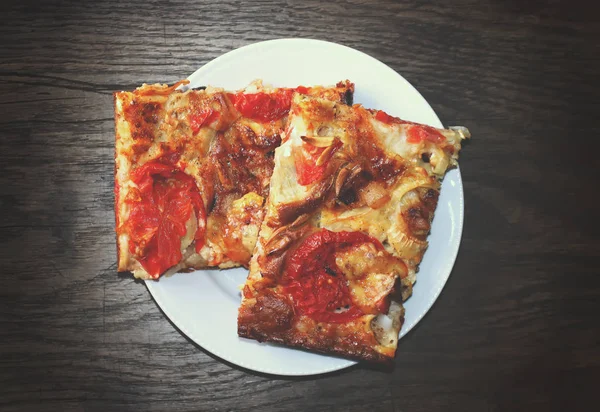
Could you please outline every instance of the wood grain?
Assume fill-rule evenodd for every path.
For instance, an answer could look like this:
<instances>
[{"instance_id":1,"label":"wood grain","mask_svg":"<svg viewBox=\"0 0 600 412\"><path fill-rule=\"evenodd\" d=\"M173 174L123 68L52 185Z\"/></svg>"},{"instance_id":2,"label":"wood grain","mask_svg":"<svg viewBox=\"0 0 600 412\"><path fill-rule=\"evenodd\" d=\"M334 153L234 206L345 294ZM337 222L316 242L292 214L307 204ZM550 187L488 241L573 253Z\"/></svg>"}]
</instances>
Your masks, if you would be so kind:
<instances>
[{"instance_id":1,"label":"wood grain","mask_svg":"<svg viewBox=\"0 0 600 412\"><path fill-rule=\"evenodd\" d=\"M600 378L599 281L600 222L597 216L600 91L600 9L580 1L529 1L457 0L435 3L426 1L258 2L154 1L37 2L24 0L3 2L0 35L0 261L4 270L0 299L0 411L42 410L369 411L419 411L588 410ZM167 320L142 284L116 273L113 225L113 144L112 91L147 83L176 81L222 53L252 42L281 37L313 37L341 43L371 54L402 74L425 96L445 124L468 125L474 137L461 154L461 169L465 190L465 224L461 249L449 282L430 313L401 343L394 370L388 372L360 366L326 376L292 379L257 374L220 361L192 343Z\"/></svg>"}]
</instances>

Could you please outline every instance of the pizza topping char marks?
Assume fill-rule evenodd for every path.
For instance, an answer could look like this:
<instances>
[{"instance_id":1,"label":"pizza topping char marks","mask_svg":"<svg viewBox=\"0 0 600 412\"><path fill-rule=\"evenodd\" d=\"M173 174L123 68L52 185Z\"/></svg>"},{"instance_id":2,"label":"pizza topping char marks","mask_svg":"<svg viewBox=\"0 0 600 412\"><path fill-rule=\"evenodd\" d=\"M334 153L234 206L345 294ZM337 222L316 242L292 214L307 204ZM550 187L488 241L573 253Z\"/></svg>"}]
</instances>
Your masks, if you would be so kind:
<instances>
[{"instance_id":1,"label":"pizza topping char marks","mask_svg":"<svg viewBox=\"0 0 600 412\"><path fill-rule=\"evenodd\" d=\"M152 140L154 135L154 129L159 120L159 115L162 109L161 103L155 102L148 102L140 103L135 100L125 107L124 114L130 125L131 129L131 136L133 140Z\"/></svg>"},{"instance_id":2,"label":"pizza topping char marks","mask_svg":"<svg viewBox=\"0 0 600 412\"><path fill-rule=\"evenodd\" d=\"M157 278L169 268L179 263L182 258L181 247L181 240L188 230L187 224L193 213L196 221L196 228L194 236L196 252L200 250L204 244L205 238L206 216L203 201L193 178L182 171L175 164L178 158L178 154L168 154L159 159L153 160L136 169L132 174L132 180L137 186L133 197L126 200L130 205L131 211L125 225L130 237L129 244L130 252L135 255L142 266L153 278Z\"/></svg>"},{"instance_id":3,"label":"pizza topping char marks","mask_svg":"<svg viewBox=\"0 0 600 412\"><path fill-rule=\"evenodd\" d=\"M244 194L255 193L264 197L269 193L266 178L270 177L273 169L273 158L270 153L280 142L278 133L258 137L251 128L238 122L223 134L218 134L213 141L208 155L211 159L211 163L207 167L214 176L214 183L215 195L208 213L226 215L233 200L241 198Z\"/></svg>"},{"instance_id":4,"label":"pizza topping char marks","mask_svg":"<svg viewBox=\"0 0 600 412\"><path fill-rule=\"evenodd\" d=\"M405 160L398 156L388 154L376 143L373 132L370 128L365 126L364 133L365 138L357 143L355 162L360 165L366 174L369 180L374 180L388 183L394 180L397 176L402 175L406 168Z\"/></svg>"},{"instance_id":5,"label":"pizza topping char marks","mask_svg":"<svg viewBox=\"0 0 600 412\"><path fill-rule=\"evenodd\" d=\"M418 240L425 240L430 230L432 221L439 195L439 191L429 188L420 188L412 192L410 192L406 195L408 204L406 208L401 208L401 214L405 222L408 233Z\"/></svg>"},{"instance_id":6,"label":"pizza topping char marks","mask_svg":"<svg viewBox=\"0 0 600 412\"><path fill-rule=\"evenodd\" d=\"M333 232L326 229L321 229L307 237L289 257L281 284L286 292L292 296L296 311L302 315L306 315L319 322L342 323L358 318L365 313L353 302L348 280L336 262L336 252L367 243L374 245L375 249L380 251L384 249L379 241L361 232Z\"/></svg>"}]
</instances>

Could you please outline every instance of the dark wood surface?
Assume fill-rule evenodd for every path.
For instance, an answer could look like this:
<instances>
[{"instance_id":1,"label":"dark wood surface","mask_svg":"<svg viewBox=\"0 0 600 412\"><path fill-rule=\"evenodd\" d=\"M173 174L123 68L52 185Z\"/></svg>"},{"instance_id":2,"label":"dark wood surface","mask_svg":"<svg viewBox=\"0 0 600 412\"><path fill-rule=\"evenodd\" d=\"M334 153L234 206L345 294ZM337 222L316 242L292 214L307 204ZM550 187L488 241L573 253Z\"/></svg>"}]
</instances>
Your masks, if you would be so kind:
<instances>
[{"instance_id":1,"label":"dark wood surface","mask_svg":"<svg viewBox=\"0 0 600 412\"><path fill-rule=\"evenodd\" d=\"M599 206L600 20L598 7L575 1L458 0L435 3L414 0L396 3L380 1L317 2L153 1L36 2L23 0L2 2L0 34L0 260L3 269L0 290L0 410L289 411L418 411L593 410L600 378L600 243ZM388 372L360 366L326 376L292 379L256 374L215 359L176 330L153 301L144 284L116 273L113 225L113 118L111 92L153 82L175 82L226 51L257 41L283 37L311 37L342 43L377 57L407 78L427 99L445 124L468 125L474 138L462 151L461 167L465 190L465 224L460 252L448 284L427 317L401 341L394 369Z\"/></svg>"}]
</instances>

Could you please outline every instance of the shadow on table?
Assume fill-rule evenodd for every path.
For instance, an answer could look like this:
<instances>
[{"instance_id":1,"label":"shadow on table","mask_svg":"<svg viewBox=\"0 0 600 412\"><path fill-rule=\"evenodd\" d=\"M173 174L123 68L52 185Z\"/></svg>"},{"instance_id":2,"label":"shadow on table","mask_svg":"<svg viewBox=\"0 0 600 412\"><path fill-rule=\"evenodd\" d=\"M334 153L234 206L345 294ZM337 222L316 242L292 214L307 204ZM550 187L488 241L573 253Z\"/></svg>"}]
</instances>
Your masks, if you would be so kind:
<instances>
[{"instance_id":1,"label":"shadow on table","mask_svg":"<svg viewBox=\"0 0 600 412\"><path fill-rule=\"evenodd\" d=\"M355 370L366 370L384 373L392 373L395 368L395 362L388 364L380 364L364 362L360 362L349 367L336 371L314 375L300 376L288 376L265 373L256 371L239 366L217 356L206 350L191 339L174 324L152 297L158 308L174 329L178 331L188 342L207 355L217 361L227 365L233 369L239 370L255 376L273 379L292 381L302 381L313 380L337 376L348 373ZM408 335L412 335L412 331L417 330L422 322L419 322L402 339L406 339ZM423 317L426 318L430 311Z\"/></svg>"}]
</instances>

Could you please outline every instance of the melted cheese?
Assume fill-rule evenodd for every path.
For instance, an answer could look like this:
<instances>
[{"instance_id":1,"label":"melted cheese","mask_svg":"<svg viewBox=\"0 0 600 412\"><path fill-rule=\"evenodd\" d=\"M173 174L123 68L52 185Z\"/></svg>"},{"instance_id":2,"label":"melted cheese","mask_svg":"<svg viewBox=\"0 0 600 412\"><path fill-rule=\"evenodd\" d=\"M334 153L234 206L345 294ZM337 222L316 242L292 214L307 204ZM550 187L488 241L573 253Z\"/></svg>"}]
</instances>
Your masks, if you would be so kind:
<instances>
[{"instance_id":1,"label":"melted cheese","mask_svg":"<svg viewBox=\"0 0 600 412\"><path fill-rule=\"evenodd\" d=\"M387 314L380 314L373 318L370 323L370 327L376 339L383 348L390 348L395 351L398 342L398 338L404 316L404 309L400 303L392 301Z\"/></svg>"},{"instance_id":2,"label":"melted cheese","mask_svg":"<svg viewBox=\"0 0 600 412\"><path fill-rule=\"evenodd\" d=\"M376 209L365 206L358 208L345 210L337 208L322 208L320 226L335 231L360 231L368 234L383 243L391 245L390 252L397 256L406 260L409 268L409 278L412 284L416 281L416 267L427 247L427 242L416 239L408 235L406 225L401 215L401 210L406 202L405 197L419 187L424 187L437 189L440 185L435 179L416 173L412 178L402 180L395 186L389 189L391 193L390 200L382 206Z\"/></svg>"},{"instance_id":3,"label":"melted cheese","mask_svg":"<svg viewBox=\"0 0 600 412\"><path fill-rule=\"evenodd\" d=\"M269 204L272 205L297 202L307 198L310 192L307 186L302 186L297 183L297 177L294 159L291 153L294 140L290 139L275 150L275 164L271 180L270 193L270 200Z\"/></svg>"},{"instance_id":4,"label":"melted cheese","mask_svg":"<svg viewBox=\"0 0 600 412\"><path fill-rule=\"evenodd\" d=\"M236 222L228 226L237 226L240 228L238 232L241 236L241 241L245 250L250 254L252 253L257 241L260 224L262 223L264 198L256 193L252 192L245 195L241 198L234 201L228 215L228 220Z\"/></svg>"},{"instance_id":5,"label":"melted cheese","mask_svg":"<svg viewBox=\"0 0 600 412\"><path fill-rule=\"evenodd\" d=\"M195 234L198 226L196 217L194 213L190 213L190 217L186 223L186 234L182 237L181 242L181 251L183 255L187 249L192 243L194 240Z\"/></svg>"},{"instance_id":6,"label":"melted cheese","mask_svg":"<svg viewBox=\"0 0 600 412\"><path fill-rule=\"evenodd\" d=\"M374 251L366 244L352 250L336 253L336 264L344 274L348 280L353 302L358 306L366 313L377 313L376 304L390 293L398 276L404 273L404 267L401 262L394 262L390 259L387 259L387 252L378 252ZM390 264L385 267L378 263L372 264L378 260L384 260Z\"/></svg>"}]
</instances>

